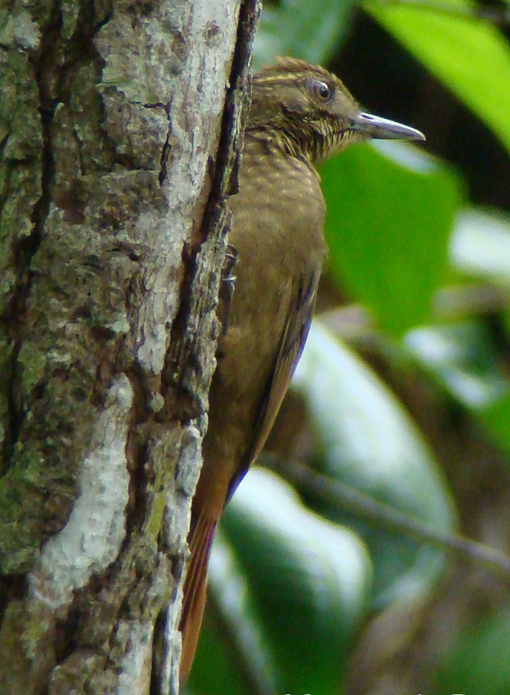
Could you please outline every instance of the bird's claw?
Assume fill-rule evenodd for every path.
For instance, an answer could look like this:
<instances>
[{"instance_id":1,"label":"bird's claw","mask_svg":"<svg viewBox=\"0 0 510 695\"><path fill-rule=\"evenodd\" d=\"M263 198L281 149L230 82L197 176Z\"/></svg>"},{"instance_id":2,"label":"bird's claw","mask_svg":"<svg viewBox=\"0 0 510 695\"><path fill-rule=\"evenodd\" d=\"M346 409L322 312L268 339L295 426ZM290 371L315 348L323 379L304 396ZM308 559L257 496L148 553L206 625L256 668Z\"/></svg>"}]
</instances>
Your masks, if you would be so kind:
<instances>
[{"instance_id":1,"label":"bird's claw","mask_svg":"<svg viewBox=\"0 0 510 695\"><path fill-rule=\"evenodd\" d=\"M238 261L238 251L233 245L229 244L226 250L220 285L219 296L220 305L219 306L219 316L222 326L222 331L221 335L225 335L228 329L229 317L232 299L235 289L236 276L231 272Z\"/></svg>"}]
</instances>

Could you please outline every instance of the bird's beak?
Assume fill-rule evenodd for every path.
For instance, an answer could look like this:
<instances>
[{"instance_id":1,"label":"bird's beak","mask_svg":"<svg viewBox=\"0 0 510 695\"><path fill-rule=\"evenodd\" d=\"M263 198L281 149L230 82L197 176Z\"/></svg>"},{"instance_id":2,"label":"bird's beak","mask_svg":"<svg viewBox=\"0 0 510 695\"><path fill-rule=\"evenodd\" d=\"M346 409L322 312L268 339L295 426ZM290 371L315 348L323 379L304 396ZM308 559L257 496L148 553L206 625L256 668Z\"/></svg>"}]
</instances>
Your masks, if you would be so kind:
<instances>
[{"instance_id":1,"label":"bird's beak","mask_svg":"<svg viewBox=\"0 0 510 695\"><path fill-rule=\"evenodd\" d=\"M351 129L359 132L371 138L378 139L426 140L425 136L418 130L391 120L376 116L366 113L360 112L351 121Z\"/></svg>"}]
</instances>

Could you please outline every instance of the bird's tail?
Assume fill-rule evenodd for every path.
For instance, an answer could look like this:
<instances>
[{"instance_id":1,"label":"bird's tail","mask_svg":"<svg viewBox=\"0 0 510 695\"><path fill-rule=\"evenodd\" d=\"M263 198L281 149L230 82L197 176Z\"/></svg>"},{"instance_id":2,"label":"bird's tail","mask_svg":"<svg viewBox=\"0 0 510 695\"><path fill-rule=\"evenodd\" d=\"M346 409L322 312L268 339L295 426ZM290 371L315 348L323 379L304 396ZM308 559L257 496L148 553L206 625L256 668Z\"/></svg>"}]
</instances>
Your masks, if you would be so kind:
<instances>
[{"instance_id":1,"label":"bird's tail","mask_svg":"<svg viewBox=\"0 0 510 695\"><path fill-rule=\"evenodd\" d=\"M209 519L202 515L192 525L190 541L191 558L187 571L184 588L183 604L180 627L182 635L182 653L180 671L180 680L182 685L186 681L191 669L198 642L206 599L207 577L208 562L216 528L217 521Z\"/></svg>"}]
</instances>

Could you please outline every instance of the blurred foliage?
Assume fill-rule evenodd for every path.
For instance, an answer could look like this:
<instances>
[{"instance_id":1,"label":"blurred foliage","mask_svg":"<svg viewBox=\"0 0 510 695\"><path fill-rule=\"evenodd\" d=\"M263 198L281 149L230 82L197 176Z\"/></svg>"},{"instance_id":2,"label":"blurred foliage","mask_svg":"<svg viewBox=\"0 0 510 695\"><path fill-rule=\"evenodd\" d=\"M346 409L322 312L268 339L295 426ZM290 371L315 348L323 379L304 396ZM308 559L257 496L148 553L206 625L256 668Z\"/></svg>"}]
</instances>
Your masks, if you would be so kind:
<instances>
[{"instance_id":1,"label":"blurred foliage","mask_svg":"<svg viewBox=\"0 0 510 695\"><path fill-rule=\"evenodd\" d=\"M428 9L418 9L394 3L367 2L366 7L371 14L400 41L432 72L490 127L506 146L510 150L510 93L508 89L508 76L510 72L510 47L504 35L495 27L469 16L456 15L454 11L472 8L472 3L461 0L451 0L452 14L441 12L431 3Z\"/></svg>"},{"instance_id":2,"label":"blurred foliage","mask_svg":"<svg viewBox=\"0 0 510 695\"><path fill-rule=\"evenodd\" d=\"M346 37L354 4L352 0L316 0L312 3L301 0L283 0L276 5L268 3L261 17L256 43L254 62L255 69L271 62L278 56L290 56L299 57L312 63L325 63L330 55Z\"/></svg>"},{"instance_id":3,"label":"blurred foliage","mask_svg":"<svg viewBox=\"0 0 510 695\"><path fill-rule=\"evenodd\" d=\"M337 340L317 321L311 330L306 349L296 374L296 386L306 397L313 426L318 438L318 464L324 472L384 502L442 530L454 530L454 514L449 496L435 462L418 431L394 396L368 366ZM375 565L373 599L377 607L395 598L426 589L437 576L441 565L441 554L435 549L421 546L411 539L400 535L390 536L385 529L369 529L358 519L349 521L364 537ZM320 511L336 521L347 521L342 509L330 505Z\"/></svg>"},{"instance_id":4,"label":"blurred foliage","mask_svg":"<svg viewBox=\"0 0 510 695\"><path fill-rule=\"evenodd\" d=\"M504 655L510 641L510 612L506 611L501 615L493 618L485 622L479 627L466 630L444 656L443 662L435 677L435 684L438 692L480 692L486 695L502 695L508 692L508 684L510 680L510 662ZM477 658L473 659L475 653Z\"/></svg>"},{"instance_id":5,"label":"blurred foliage","mask_svg":"<svg viewBox=\"0 0 510 695\"><path fill-rule=\"evenodd\" d=\"M477 15L505 18L502 10L455 0L448 4L367 1L359 7L350 0L282 0L263 9L256 47L256 66L286 54L329 65L350 85L344 66L354 66L353 79L363 86L365 100L378 106L381 115L403 120L432 133L425 149L396 143L354 146L320 168L327 205L328 271L319 303L321 314L313 327L294 382L295 388L277 423L269 444L277 456L301 461L443 533L462 534L508 553L510 538L510 327L510 48L505 30ZM380 525L364 517L362 505L355 516L302 486L297 492L273 473L257 469L249 473L226 511L211 563L210 600L197 661L188 688L195 695L329 694L480 693L502 695L510 692L510 576L492 576L473 559L464 561L401 531L388 531L382 510ZM498 209L487 207L493 199L507 201ZM392 99L390 86L400 85Z\"/></svg>"},{"instance_id":6,"label":"blurred foliage","mask_svg":"<svg viewBox=\"0 0 510 695\"><path fill-rule=\"evenodd\" d=\"M432 298L444 279L447 260L447 246L455 215L463 201L458 179L450 169L405 143L382 144L346 149L343 154L328 161L321 168L327 211L326 231L330 254L330 267L347 291L372 309L375 313L382 328L397 335L431 318Z\"/></svg>"}]
</instances>

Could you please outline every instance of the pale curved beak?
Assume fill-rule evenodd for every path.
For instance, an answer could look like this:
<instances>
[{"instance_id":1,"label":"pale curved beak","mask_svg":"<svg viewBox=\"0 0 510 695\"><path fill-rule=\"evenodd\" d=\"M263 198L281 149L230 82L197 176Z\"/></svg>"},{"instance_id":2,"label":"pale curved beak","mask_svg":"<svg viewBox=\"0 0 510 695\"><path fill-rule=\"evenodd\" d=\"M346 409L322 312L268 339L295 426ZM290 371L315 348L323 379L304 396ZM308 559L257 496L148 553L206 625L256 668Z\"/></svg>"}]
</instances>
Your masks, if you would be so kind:
<instances>
[{"instance_id":1,"label":"pale curved beak","mask_svg":"<svg viewBox=\"0 0 510 695\"><path fill-rule=\"evenodd\" d=\"M427 138L418 130L394 121L366 113L360 112L352 119L350 129L360 132L373 139L391 139L414 140L424 141Z\"/></svg>"}]
</instances>

